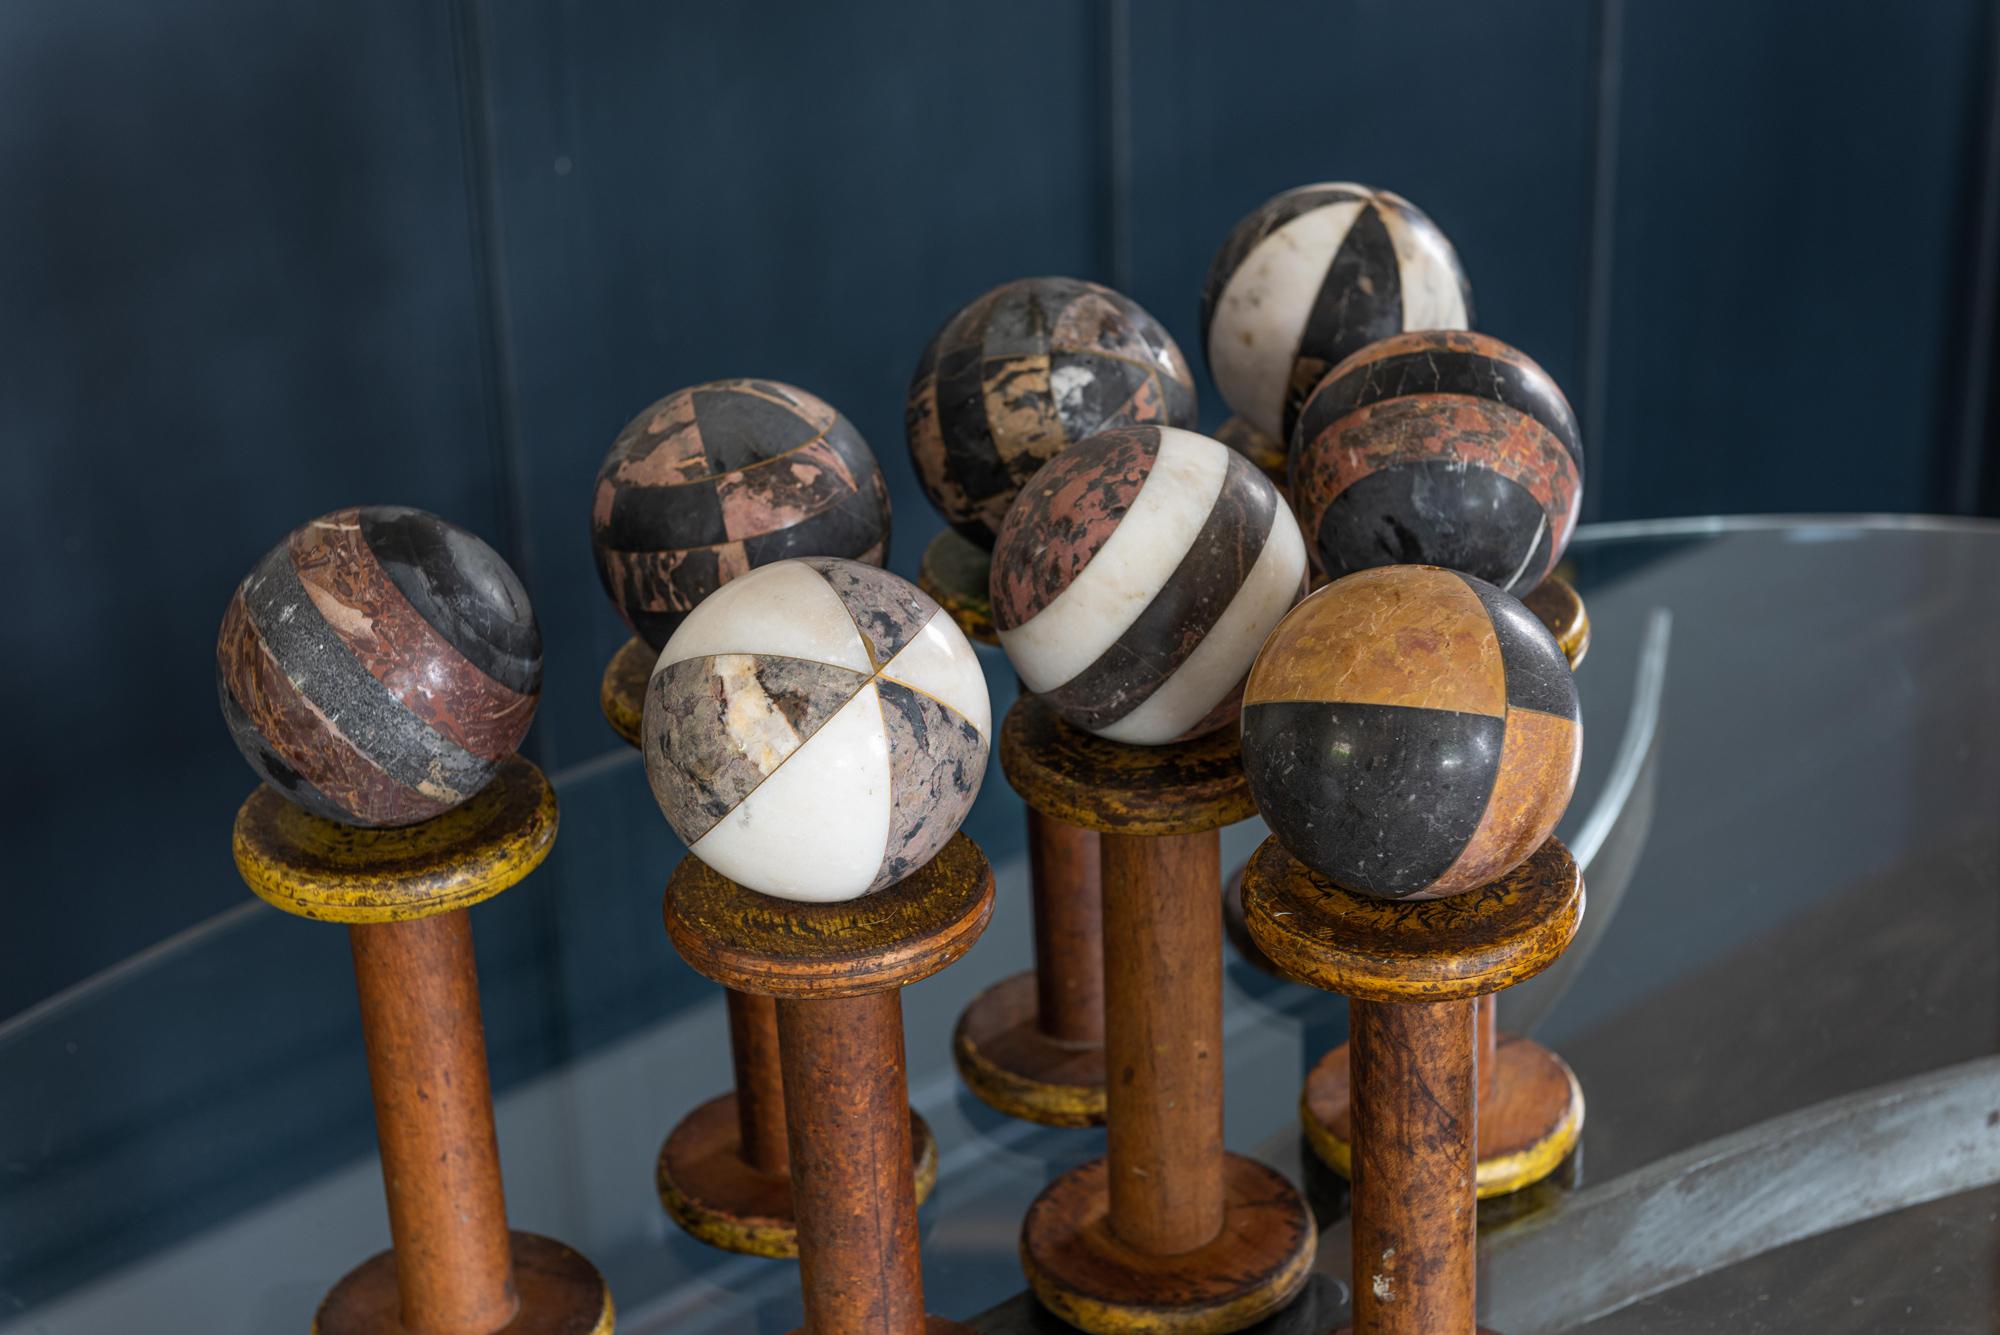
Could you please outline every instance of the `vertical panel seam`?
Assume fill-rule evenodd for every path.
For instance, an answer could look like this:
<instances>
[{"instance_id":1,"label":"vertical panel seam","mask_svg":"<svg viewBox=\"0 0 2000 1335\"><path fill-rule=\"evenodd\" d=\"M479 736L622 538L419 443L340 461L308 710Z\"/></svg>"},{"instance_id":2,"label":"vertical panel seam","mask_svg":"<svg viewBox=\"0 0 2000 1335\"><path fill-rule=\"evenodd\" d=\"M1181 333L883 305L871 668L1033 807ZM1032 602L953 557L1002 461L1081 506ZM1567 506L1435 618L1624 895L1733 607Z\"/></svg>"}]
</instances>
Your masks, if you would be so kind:
<instances>
[{"instance_id":1,"label":"vertical panel seam","mask_svg":"<svg viewBox=\"0 0 2000 1335\"><path fill-rule=\"evenodd\" d=\"M1955 322L1963 354L1956 367L1955 402L1946 409L1955 415L1950 439L1946 443L1949 459L1942 503L1953 513L1970 515L1980 513L1986 478L1985 456L1993 435L1989 378L1995 369L1996 284L2000 284L2000 23L1989 6L1981 6L1984 30L1980 116L1973 130L1977 172L1967 255L1963 256L1963 308Z\"/></svg>"},{"instance_id":2,"label":"vertical panel seam","mask_svg":"<svg viewBox=\"0 0 2000 1335\"><path fill-rule=\"evenodd\" d=\"M1107 284L1122 292L1129 290L1132 274L1132 124L1131 33L1129 0L1101 0L1099 24L1105 91L1100 103L1103 180L1100 185L1098 256Z\"/></svg>"},{"instance_id":3,"label":"vertical panel seam","mask_svg":"<svg viewBox=\"0 0 2000 1335\"><path fill-rule=\"evenodd\" d=\"M1615 214L1622 89L1622 36L1625 0L1597 0L1595 7L1595 52L1593 86L1591 192L1584 307L1582 314L1584 366L1582 409L1587 482L1583 499L1583 519L1592 520L1604 517L1605 469L1604 429L1608 418L1609 344L1612 304Z\"/></svg>"}]
</instances>

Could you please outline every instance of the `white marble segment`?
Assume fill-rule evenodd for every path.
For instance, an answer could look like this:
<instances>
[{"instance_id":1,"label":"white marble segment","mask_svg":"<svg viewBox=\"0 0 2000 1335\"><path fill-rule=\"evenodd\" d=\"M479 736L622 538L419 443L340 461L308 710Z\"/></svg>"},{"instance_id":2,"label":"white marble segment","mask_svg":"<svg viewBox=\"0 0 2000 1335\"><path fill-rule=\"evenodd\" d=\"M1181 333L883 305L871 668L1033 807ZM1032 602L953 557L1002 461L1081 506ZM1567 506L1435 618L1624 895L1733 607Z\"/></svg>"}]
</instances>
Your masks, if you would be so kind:
<instances>
[{"instance_id":1,"label":"white marble segment","mask_svg":"<svg viewBox=\"0 0 2000 1335\"><path fill-rule=\"evenodd\" d=\"M1025 624L999 632L1003 649L1030 691L1043 692L1061 686L1096 661L1129 628L1178 568L1214 507L1227 473L1230 450L1218 442L1188 430L1160 427L1160 444L1153 466L1118 526L1066 588Z\"/></svg>"},{"instance_id":2,"label":"white marble segment","mask_svg":"<svg viewBox=\"0 0 2000 1335\"><path fill-rule=\"evenodd\" d=\"M1141 745L1157 745L1177 739L1214 709L1243 680L1268 636L1301 594L1307 563L1305 540L1288 506L1281 503L1275 508L1271 529L1241 588L1212 628L1178 669L1141 706L1097 733L1109 740Z\"/></svg>"},{"instance_id":3,"label":"white marble segment","mask_svg":"<svg viewBox=\"0 0 2000 1335\"><path fill-rule=\"evenodd\" d=\"M674 663L711 654L752 653L820 661L870 675L874 666L844 604L816 571L799 561L784 561L760 567L726 583L701 601L668 640L655 664L654 671Z\"/></svg>"},{"instance_id":4,"label":"white marble segment","mask_svg":"<svg viewBox=\"0 0 2000 1335\"><path fill-rule=\"evenodd\" d=\"M1460 269L1453 248L1438 228L1412 230L1403 214L1391 207L1380 211L1397 257L1402 296L1402 327L1406 330L1462 330L1468 327L1468 314L1459 277ZM1413 210L1415 206L1388 191L1381 191L1381 198Z\"/></svg>"},{"instance_id":5,"label":"white marble segment","mask_svg":"<svg viewBox=\"0 0 2000 1335\"><path fill-rule=\"evenodd\" d=\"M1230 407L1271 438L1283 441L1283 408L1298 347L1331 263L1365 203L1356 200L1328 204L1297 217L1259 241L1231 276L1217 299L1208 334L1209 364L1221 396ZM1366 193L1367 187L1344 187Z\"/></svg>"},{"instance_id":6,"label":"white marble segment","mask_svg":"<svg viewBox=\"0 0 2000 1335\"><path fill-rule=\"evenodd\" d=\"M890 825L891 775L887 737L875 686L866 685L732 811L691 846L691 852L722 875L760 893L801 902L834 902L856 898L868 890L884 860Z\"/></svg>"},{"instance_id":7,"label":"white marble segment","mask_svg":"<svg viewBox=\"0 0 2000 1335\"><path fill-rule=\"evenodd\" d=\"M954 621L941 610L934 614L919 633L881 669L880 677L898 682L933 698L969 721L983 738L991 739L991 704L984 675L972 646Z\"/></svg>"}]
</instances>

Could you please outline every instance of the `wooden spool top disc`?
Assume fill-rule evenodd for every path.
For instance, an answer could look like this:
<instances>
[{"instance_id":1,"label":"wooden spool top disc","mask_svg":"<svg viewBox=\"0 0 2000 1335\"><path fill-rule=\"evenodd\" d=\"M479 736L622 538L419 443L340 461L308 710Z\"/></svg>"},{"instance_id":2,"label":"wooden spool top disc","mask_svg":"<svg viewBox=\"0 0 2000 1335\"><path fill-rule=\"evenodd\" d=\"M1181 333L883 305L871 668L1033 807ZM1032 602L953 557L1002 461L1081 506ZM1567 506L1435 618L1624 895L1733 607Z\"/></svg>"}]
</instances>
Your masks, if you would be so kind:
<instances>
[{"instance_id":1,"label":"wooden spool top disc","mask_svg":"<svg viewBox=\"0 0 2000 1335\"><path fill-rule=\"evenodd\" d=\"M1347 892L1298 861L1273 839L1266 839L1245 867L1242 886L1244 912L1251 935L1282 973L1303 983L1369 1002L1423 1002L1468 999L1512 986L1542 971L1561 954L1577 931L1586 900L1582 877L1568 849L1551 837L1520 867L1482 888L1435 900L1389 900Z\"/></svg>"},{"instance_id":2,"label":"wooden spool top disc","mask_svg":"<svg viewBox=\"0 0 2000 1335\"><path fill-rule=\"evenodd\" d=\"M958 834L924 867L887 889L842 902L808 903L773 898L741 887L691 855L683 859L669 880L664 902L665 927L677 950L690 966L727 988L787 998L819 998L857 996L907 985L941 970L963 955L978 938L991 916L994 888L991 870L983 852L966 835Z\"/></svg>"},{"instance_id":3,"label":"wooden spool top disc","mask_svg":"<svg viewBox=\"0 0 2000 1335\"><path fill-rule=\"evenodd\" d=\"M917 582L919 587L941 606L971 641L993 645L999 644L988 594L991 553L956 531L947 529L932 540L922 556Z\"/></svg>"},{"instance_id":4,"label":"wooden spool top disc","mask_svg":"<svg viewBox=\"0 0 2000 1335\"><path fill-rule=\"evenodd\" d=\"M640 735L646 686L659 654L644 641L635 637L622 646L611 658L602 676L600 687L600 706L606 720L617 735L628 744L636 748L641 746Z\"/></svg>"},{"instance_id":5,"label":"wooden spool top disc","mask_svg":"<svg viewBox=\"0 0 2000 1335\"><path fill-rule=\"evenodd\" d=\"M554 791L536 766L517 755L502 762L489 784L461 806L419 824L393 828L367 828L339 824L304 811L267 786L258 788L240 809L234 828L233 851L240 874L256 895L284 911L317 921L376 923L411 920L464 908L494 896L524 878L544 860L554 840L559 816Z\"/></svg>"},{"instance_id":6,"label":"wooden spool top disc","mask_svg":"<svg viewBox=\"0 0 2000 1335\"><path fill-rule=\"evenodd\" d=\"M1003 720L1000 737L1001 766L1010 784L1031 808L1057 820L1101 833L1135 836L1163 836L1199 833L1233 824L1257 814L1241 764L1240 733L1234 723L1189 741L1160 746L1141 746L1107 740L1067 725L1037 697L1020 697Z\"/></svg>"},{"instance_id":7,"label":"wooden spool top disc","mask_svg":"<svg viewBox=\"0 0 2000 1335\"><path fill-rule=\"evenodd\" d=\"M1524 604L1550 631L1574 671L1584 659L1590 643L1590 623L1585 604L1575 589L1559 576L1551 574L1523 599Z\"/></svg>"}]
</instances>

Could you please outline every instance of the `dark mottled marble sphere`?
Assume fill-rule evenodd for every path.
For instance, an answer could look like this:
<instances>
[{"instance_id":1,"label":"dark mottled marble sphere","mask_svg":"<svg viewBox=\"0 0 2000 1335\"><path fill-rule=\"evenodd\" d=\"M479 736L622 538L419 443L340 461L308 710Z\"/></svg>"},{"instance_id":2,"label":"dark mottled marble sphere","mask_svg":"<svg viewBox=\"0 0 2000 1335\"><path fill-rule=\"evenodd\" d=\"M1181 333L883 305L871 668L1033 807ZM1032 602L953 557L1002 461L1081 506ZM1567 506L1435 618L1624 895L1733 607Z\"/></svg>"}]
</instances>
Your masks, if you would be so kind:
<instances>
[{"instance_id":1,"label":"dark mottled marble sphere","mask_svg":"<svg viewBox=\"0 0 2000 1335\"><path fill-rule=\"evenodd\" d=\"M891 573L843 559L805 558L764 566L725 585L691 613L667 644L647 684L641 741L650 784L668 821L697 858L742 886L779 898L818 902L847 900L893 885L930 861L964 821L981 785L991 736L991 711L982 670L965 635L928 595Z\"/></svg>"},{"instance_id":2,"label":"dark mottled marble sphere","mask_svg":"<svg viewBox=\"0 0 2000 1335\"><path fill-rule=\"evenodd\" d=\"M725 582L761 565L798 556L836 556L882 566L887 556L891 526L888 490L874 454L855 427L828 404L802 390L773 380L716 381L677 391L649 407L624 427L599 472L592 511L592 540L599 576L622 617L647 644L660 649L692 608Z\"/></svg>"},{"instance_id":3,"label":"dark mottled marble sphere","mask_svg":"<svg viewBox=\"0 0 2000 1335\"><path fill-rule=\"evenodd\" d=\"M1578 700L1568 663L1545 627L1516 599L1475 578L1431 566L1388 566L1349 575L1306 598L1280 623L1258 656L1245 688L1242 724L1243 765L1260 810L1279 841L1299 860L1348 890L1393 899L1437 898L1477 889L1519 866L1547 839L1568 805L1576 780L1582 742Z\"/></svg>"},{"instance_id":4,"label":"dark mottled marble sphere","mask_svg":"<svg viewBox=\"0 0 2000 1335\"><path fill-rule=\"evenodd\" d=\"M1242 680L1266 635L1303 592L1307 555L1297 524L1272 483L1248 458L1203 435L1168 427L1131 427L1102 433L1066 451L1034 476L1007 517L990 568L990 598L1001 644L1024 683L1069 724L1115 741L1151 746L1196 736L1228 724L1236 716Z\"/></svg>"},{"instance_id":5,"label":"dark mottled marble sphere","mask_svg":"<svg viewBox=\"0 0 2000 1335\"><path fill-rule=\"evenodd\" d=\"M1345 182L1301 186L1268 201L1236 224L1211 263L1202 291L1201 333L1208 366L1224 401L1265 435L1287 443L1305 397L1331 367L1371 342L1412 329L1466 329L1472 322L1471 289L1449 240L1424 213L1394 193Z\"/></svg>"},{"instance_id":6,"label":"dark mottled marble sphere","mask_svg":"<svg viewBox=\"0 0 2000 1335\"><path fill-rule=\"evenodd\" d=\"M299 805L330 820L365 826L400 826L442 814L477 793L518 745L534 717L541 680L541 638L527 594L508 564L476 536L426 512L402 507L376 506L336 511L298 528L262 559L238 588L225 613L217 649L220 704L236 744L261 778Z\"/></svg>"},{"instance_id":7,"label":"dark mottled marble sphere","mask_svg":"<svg viewBox=\"0 0 2000 1335\"><path fill-rule=\"evenodd\" d=\"M907 441L921 481L931 501L955 529L985 547L991 547L1019 488L1043 465L1068 446L1106 429L1141 424L1193 427L1198 413L1190 368L1163 326L1129 298L1099 285L1069 278L1045 277L1012 281L977 298L947 321L926 347L910 385L906 411Z\"/></svg>"},{"instance_id":8,"label":"dark mottled marble sphere","mask_svg":"<svg viewBox=\"0 0 2000 1335\"><path fill-rule=\"evenodd\" d=\"M1559 561L1576 526L1582 490L1582 448L1576 416L1552 378L1529 358L1498 340L1473 332L1418 332L1382 340L1341 363L1316 387L1299 420L1291 458L1292 496L1322 568L1332 577L1385 564L1435 564L1466 572L1521 597L1537 586Z\"/></svg>"}]
</instances>

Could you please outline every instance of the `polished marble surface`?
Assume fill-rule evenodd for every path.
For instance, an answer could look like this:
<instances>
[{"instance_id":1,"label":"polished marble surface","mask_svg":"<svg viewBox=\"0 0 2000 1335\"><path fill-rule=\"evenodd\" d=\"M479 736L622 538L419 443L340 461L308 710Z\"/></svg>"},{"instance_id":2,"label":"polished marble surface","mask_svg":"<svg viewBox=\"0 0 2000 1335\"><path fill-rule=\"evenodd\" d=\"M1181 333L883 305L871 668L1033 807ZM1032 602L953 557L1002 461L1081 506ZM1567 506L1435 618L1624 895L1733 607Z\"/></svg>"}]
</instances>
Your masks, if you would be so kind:
<instances>
[{"instance_id":1,"label":"polished marble surface","mask_svg":"<svg viewBox=\"0 0 2000 1335\"><path fill-rule=\"evenodd\" d=\"M1577 1182L1483 1209L1482 1314L1505 1331L1991 1331L2000 1296L2000 1079L2000 762L2000 526L1952 521L1714 520L1583 530L1568 561L1593 617L1593 648L1578 677L1587 740L1578 798L1559 832L1592 861L1586 930L1562 966L1502 999L1502 1025L1527 1026L1571 1060L1590 1103ZM327 1285L387 1239L345 943L336 930L287 918L246 904L0 1026L0 1332L302 1332ZM576 1245L612 1282L624 1331L790 1330L799 1313L789 1265L720 1255L678 1235L654 1199L650 1163L668 1126L727 1078L720 995L673 958L660 926L658 891L680 850L654 810L637 759L607 735L602 757L555 774L566 823L548 868L475 914L489 1029L512 1222ZM1101 1134L1008 1123L960 1091L948 1057L950 1026L969 997L1029 957L1019 806L993 775L967 828L995 856L1001 900L989 933L963 962L905 995L913 1097L942 1142L940 1188L922 1213L931 1306L962 1318L1007 1303L1022 1287L1014 1247L1021 1212L1050 1175L1101 1150ZM1231 956L1226 972L1228 1144L1299 1173L1330 1210L1321 1307L1334 1319L1344 1258L1337 1185L1304 1173L1294 1115L1303 1070L1344 1033L1339 1002L1265 977ZM1255 821L1224 832L1224 867L1244 858L1263 833ZM1003 710L1011 674L990 649L981 653ZM981 1321L991 1331L1035 1328L1003 1310Z\"/></svg>"}]
</instances>

